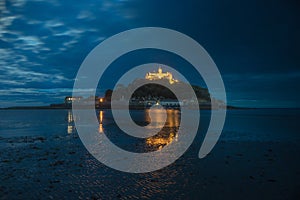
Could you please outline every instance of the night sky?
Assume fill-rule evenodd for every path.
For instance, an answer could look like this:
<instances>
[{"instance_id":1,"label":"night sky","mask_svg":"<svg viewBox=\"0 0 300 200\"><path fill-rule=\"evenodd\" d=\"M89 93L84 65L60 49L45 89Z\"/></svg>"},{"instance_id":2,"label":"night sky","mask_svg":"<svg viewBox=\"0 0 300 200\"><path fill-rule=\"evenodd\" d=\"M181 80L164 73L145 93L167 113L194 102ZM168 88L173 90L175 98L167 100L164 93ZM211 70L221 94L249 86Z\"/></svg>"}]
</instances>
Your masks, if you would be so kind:
<instances>
[{"instance_id":1,"label":"night sky","mask_svg":"<svg viewBox=\"0 0 300 200\"><path fill-rule=\"evenodd\" d=\"M69 0L0 0L0 107L31 105L44 105L63 102L64 96L71 95L73 84L77 71L85 57L94 47L107 38L122 31L139 27L152 26L170 28L181 32L193 38L203 46L214 60L222 75L227 93L228 104L236 106L261 107L300 107L300 57L299 53L300 41L300 4L295 0L271 0L267 1L259 0L229 0L225 1L215 0L176 1L172 0L85 0L81 1ZM133 66L144 62L161 60L167 64L174 65L188 75L192 72L188 67L180 68L179 64L185 65L183 61L172 59L163 53L157 52L154 57L152 52L143 52L144 57L138 56L142 52L133 52L127 59L119 59L107 74L107 80L103 79L104 84L100 93L113 86L113 82L109 75L121 73L117 68L123 66ZM201 78L190 76L191 83L197 84ZM147 55L155 59L149 60Z\"/></svg>"}]
</instances>

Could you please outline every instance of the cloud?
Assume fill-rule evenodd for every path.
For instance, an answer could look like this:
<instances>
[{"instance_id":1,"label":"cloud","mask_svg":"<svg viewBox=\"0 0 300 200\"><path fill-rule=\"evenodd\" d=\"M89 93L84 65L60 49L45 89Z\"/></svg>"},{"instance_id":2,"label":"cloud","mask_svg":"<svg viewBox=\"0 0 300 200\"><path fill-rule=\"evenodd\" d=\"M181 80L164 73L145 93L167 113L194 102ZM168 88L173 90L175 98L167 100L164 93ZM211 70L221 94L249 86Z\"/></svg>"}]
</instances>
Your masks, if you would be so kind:
<instances>
[{"instance_id":1,"label":"cloud","mask_svg":"<svg viewBox=\"0 0 300 200\"><path fill-rule=\"evenodd\" d=\"M0 89L0 95L11 95L28 94L47 94L51 95L52 94L67 93L71 93L73 92L73 88L51 88L47 89L37 88L25 88L19 87L21 88L2 89ZM77 92L83 92L81 93L94 91L94 89L76 89Z\"/></svg>"},{"instance_id":2,"label":"cloud","mask_svg":"<svg viewBox=\"0 0 300 200\"><path fill-rule=\"evenodd\" d=\"M19 85L23 85L28 83L37 82L59 83L60 83L64 81L72 81L72 80L67 78L60 74L42 73L26 69L22 69L19 67L8 66L3 69L1 69L2 73L12 78L13 79L17 79L13 81L9 81L5 80L4 82L8 83L6 84L13 83L15 86L17 81L17 80L22 82L22 84L20 83Z\"/></svg>"},{"instance_id":3,"label":"cloud","mask_svg":"<svg viewBox=\"0 0 300 200\"><path fill-rule=\"evenodd\" d=\"M77 15L77 19L89 19L90 20L95 19L95 16L93 16L93 13L87 10L82 10L84 11L79 11L81 12Z\"/></svg>"},{"instance_id":4,"label":"cloud","mask_svg":"<svg viewBox=\"0 0 300 200\"><path fill-rule=\"evenodd\" d=\"M4 12L7 10L6 7L6 1L0 1L0 9L3 13Z\"/></svg>"},{"instance_id":5,"label":"cloud","mask_svg":"<svg viewBox=\"0 0 300 200\"><path fill-rule=\"evenodd\" d=\"M64 23L60 21L56 20L49 20L45 22L45 27L50 29L52 28L61 27L59 26L64 26Z\"/></svg>"},{"instance_id":6,"label":"cloud","mask_svg":"<svg viewBox=\"0 0 300 200\"><path fill-rule=\"evenodd\" d=\"M14 51L10 50L6 50L0 49L0 79L1 83L7 85L7 86L12 85L22 85L33 82L41 82L58 83L66 81L73 81L70 79L65 77L60 73L55 73L48 70L48 73L44 73L33 70L27 67L32 67L37 66L41 67L42 65L38 63L29 62L27 57L23 55L18 55L14 54Z\"/></svg>"},{"instance_id":7,"label":"cloud","mask_svg":"<svg viewBox=\"0 0 300 200\"><path fill-rule=\"evenodd\" d=\"M12 5L16 7L23 7L25 5L26 1L24 0L14 0L13 2L12 0Z\"/></svg>"},{"instance_id":8,"label":"cloud","mask_svg":"<svg viewBox=\"0 0 300 200\"><path fill-rule=\"evenodd\" d=\"M23 105L31 106L48 105L54 103L63 103L64 101L65 96L68 96L72 94L72 88L51 88L47 89L35 88L23 88L19 87L21 88L0 89L0 97L1 95L0 103L0 107L19 106L25 106ZM83 90L79 90L76 92L82 92L80 93L84 94L88 91L95 91L92 89L81 89Z\"/></svg>"},{"instance_id":9,"label":"cloud","mask_svg":"<svg viewBox=\"0 0 300 200\"><path fill-rule=\"evenodd\" d=\"M71 28L73 29L69 29L63 32L60 32L53 35L56 36L69 36L78 38L82 35L81 34L85 32L85 30L83 29L79 29Z\"/></svg>"},{"instance_id":10,"label":"cloud","mask_svg":"<svg viewBox=\"0 0 300 200\"><path fill-rule=\"evenodd\" d=\"M117 18L122 19L120 20L127 19L131 19L135 18L135 14L131 8L131 10L125 6L126 4L127 3L131 1L127 0L122 0L112 1L105 0L101 2L103 3L102 4L100 9L105 12L111 13L109 14L113 16L118 20Z\"/></svg>"},{"instance_id":11,"label":"cloud","mask_svg":"<svg viewBox=\"0 0 300 200\"><path fill-rule=\"evenodd\" d=\"M18 86L26 84L23 82L12 80L7 80L3 78L6 78L1 75L0 78L0 84L5 85L14 85Z\"/></svg>"}]
</instances>

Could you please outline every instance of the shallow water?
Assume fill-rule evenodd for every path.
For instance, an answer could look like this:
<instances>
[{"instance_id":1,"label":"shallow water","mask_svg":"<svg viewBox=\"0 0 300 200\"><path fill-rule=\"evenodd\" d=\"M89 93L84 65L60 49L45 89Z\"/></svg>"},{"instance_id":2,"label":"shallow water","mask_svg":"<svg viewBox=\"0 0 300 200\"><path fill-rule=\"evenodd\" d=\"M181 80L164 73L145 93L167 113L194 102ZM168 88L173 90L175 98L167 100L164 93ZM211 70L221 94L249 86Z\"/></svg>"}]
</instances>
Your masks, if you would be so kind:
<instances>
[{"instance_id":1,"label":"shallow water","mask_svg":"<svg viewBox=\"0 0 300 200\"><path fill-rule=\"evenodd\" d=\"M140 198L151 199L155 198L162 199L207 199L241 199L265 198L270 199L291 199L299 197L300 160L298 155L300 138L298 120L300 116L300 110L284 109L266 110L228 110L225 126L219 141L211 153L206 158L199 160L197 155L209 123L210 111L201 111L201 121L198 133L193 143L186 153L174 163L167 167L154 172L141 174L131 174L117 171L107 167L99 162L89 154L79 139L74 126L74 118L69 110L0 110L0 198L16 199L25 198L45 198L114 199L118 198L123 199ZM138 152L155 151L172 142L176 142L176 133L179 125L180 113L172 113L167 125L158 135L147 140L136 139L123 134L114 122L109 109L96 113L102 123L99 127L99 135L104 133L116 144L125 149ZM144 111L133 111L131 115L139 125L147 125L147 116Z\"/></svg>"}]
</instances>

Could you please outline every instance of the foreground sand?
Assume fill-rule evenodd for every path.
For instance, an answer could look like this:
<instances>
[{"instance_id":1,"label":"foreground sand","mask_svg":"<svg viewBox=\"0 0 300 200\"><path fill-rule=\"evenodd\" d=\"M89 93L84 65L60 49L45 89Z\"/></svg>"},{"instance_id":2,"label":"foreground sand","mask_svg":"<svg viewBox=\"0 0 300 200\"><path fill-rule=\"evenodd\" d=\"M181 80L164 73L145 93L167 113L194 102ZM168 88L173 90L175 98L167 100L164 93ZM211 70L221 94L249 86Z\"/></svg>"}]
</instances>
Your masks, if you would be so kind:
<instances>
[{"instance_id":1,"label":"foreground sand","mask_svg":"<svg viewBox=\"0 0 300 200\"><path fill-rule=\"evenodd\" d=\"M220 141L210 155L201 160L197 158L200 140L196 140L185 155L171 165L161 170L145 174L128 174L113 170L101 164L86 151L76 134L69 135L55 135L48 137L40 137L36 136L28 137L0 138L0 199L9 199L47 198L62 199L72 198L81 199L119 199L140 198L151 199L155 198L162 199L283 199L299 199L300 195L300 172L299 145L298 141L269 142L249 141Z\"/></svg>"}]
</instances>

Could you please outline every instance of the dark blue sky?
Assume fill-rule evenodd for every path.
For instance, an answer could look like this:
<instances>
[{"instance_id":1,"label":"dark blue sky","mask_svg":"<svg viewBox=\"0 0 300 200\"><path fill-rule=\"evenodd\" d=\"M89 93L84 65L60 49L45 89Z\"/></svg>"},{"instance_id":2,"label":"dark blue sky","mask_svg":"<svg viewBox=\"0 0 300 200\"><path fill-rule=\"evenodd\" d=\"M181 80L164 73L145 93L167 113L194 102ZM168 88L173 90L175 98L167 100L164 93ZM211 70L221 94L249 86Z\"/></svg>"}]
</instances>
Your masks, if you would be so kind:
<instances>
[{"instance_id":1,"label":"dark blue sky","mask_svg":"<svg viewBox=\"0 0 300 200\"><path fill-rule=\"evenodd\" d=\"M42 105L52 103L62 102L64 97L71 94L73 84L76 73L85 56L98 44L106 38L125 30L138 27L151 26L163 27L173 29L188 35L198 41L208 52L214 60L222 74L226 89L229 104L239 106L264 107L300 107L300 86L298 82L300 78L299 38L300 32L300 4L295 0L248 0L244 1L236 0L223 1L219 0L194 1L144 0L86 0L82 1L66 0L0 0L0 107L23 105ZM193 83L197 83L198 77L190 77ZM112 68L109 74L120 72ZM123 65L129 65L129 61L125 59ZM164 61L172 65L169 58Z\"/></svg>"}]
</instances>

